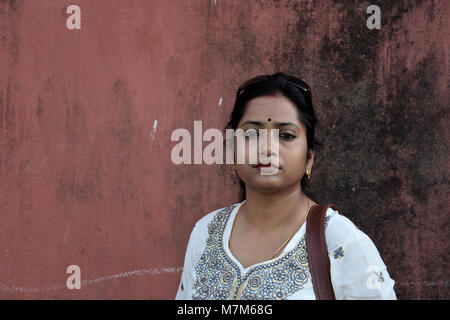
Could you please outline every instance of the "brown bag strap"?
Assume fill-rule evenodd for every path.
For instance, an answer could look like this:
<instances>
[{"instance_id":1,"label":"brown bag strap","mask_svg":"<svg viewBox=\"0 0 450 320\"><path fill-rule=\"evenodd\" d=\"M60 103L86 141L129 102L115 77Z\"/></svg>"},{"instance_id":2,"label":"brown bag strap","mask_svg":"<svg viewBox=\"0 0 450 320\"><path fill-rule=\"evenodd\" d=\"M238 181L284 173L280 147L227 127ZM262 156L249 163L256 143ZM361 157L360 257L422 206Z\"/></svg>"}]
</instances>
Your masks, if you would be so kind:
<instances>
[{"instance_id":1,"label":"brown bag strap","mask_svg":"<svg viewBox=\"0 0 450 320\"><path fill-rule=\"evenodd\" d=\"M332 285L330 271L330 263L328 255L328 250L325 235L325 218L327 209L330 207L335 210L340 211L336 205L332 204L326 205L315 205L311 208L311 212L308 214L306 228L306 244L309 267L315 295L317 300L335 300L335 297Z\"/></svg>"}]
</instances>

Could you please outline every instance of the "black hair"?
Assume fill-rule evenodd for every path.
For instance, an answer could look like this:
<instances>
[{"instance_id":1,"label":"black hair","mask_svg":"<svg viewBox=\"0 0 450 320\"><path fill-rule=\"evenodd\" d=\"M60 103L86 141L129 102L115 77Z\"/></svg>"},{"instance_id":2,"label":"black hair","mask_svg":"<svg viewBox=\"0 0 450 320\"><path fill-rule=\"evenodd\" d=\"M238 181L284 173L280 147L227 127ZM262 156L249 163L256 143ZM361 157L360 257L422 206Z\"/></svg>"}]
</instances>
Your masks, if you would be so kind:
<instances>
[{"instance_id":1,"label":"black hair","mask_svg":"<svg viewBox=\"0 0 450 320\"><path fill-rule=\"evenodd\" d=\"M280 72L274 74L258 76L247 81L239 87L236 93L236 98L233 109L230 116L230 120L224 129L231 129L236 130L238 124L245 112L247 103L252 99L260 96L277 94L286 97L296 106L299 116L299 121L305 125L308 152L307 153L307 160L309 160L311 155L309 150L314 151L318 148L324 145L314 137L315 126L318 122L312 104L312 100L310 87L304 81L297 77ZM239 177L241 189L241 202L246 199L245 184ZM304 174L301 180L301 184L302 190L309 186L306 174Z\"/></svg>"}]
</instances>

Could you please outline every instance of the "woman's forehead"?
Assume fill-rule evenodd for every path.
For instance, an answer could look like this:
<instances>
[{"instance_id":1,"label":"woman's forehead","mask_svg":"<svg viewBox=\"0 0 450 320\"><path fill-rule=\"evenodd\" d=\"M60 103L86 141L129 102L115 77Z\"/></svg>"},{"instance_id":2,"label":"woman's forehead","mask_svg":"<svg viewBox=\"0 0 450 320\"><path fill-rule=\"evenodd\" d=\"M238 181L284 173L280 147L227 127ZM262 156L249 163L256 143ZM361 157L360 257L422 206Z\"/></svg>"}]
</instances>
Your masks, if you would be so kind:
<instances>
[{"instance_id":1,"label":"woman's forehead","mask_svg":"<svg viewBox=\"0 0 450 320\"><path fill-rule=\"evenodd\" d=\"M289 99L283 96L263 96L252 99L246 104L246 109L238 125L239 126L249 121L254 121L267 123L275 123L279 122L284 123L293 123L299 126L301 125L297 108Z\"/></svg>"}]
</instances>

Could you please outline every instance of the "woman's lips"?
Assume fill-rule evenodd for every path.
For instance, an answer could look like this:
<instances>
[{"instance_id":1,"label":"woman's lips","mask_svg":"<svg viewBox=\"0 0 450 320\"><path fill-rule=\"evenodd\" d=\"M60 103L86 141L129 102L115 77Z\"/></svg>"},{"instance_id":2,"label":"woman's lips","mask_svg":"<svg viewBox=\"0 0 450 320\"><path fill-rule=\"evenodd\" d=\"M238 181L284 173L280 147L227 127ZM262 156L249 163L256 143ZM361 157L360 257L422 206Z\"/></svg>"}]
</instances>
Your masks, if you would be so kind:
<instances>
[{"instance_id":1,"label":"woman's lips","mask_svg":"<svg viewBox=\"0 0 450 320\"><path fill-rule=\"evenodd\" d=\"M269 164L258 164L257 167L271 167L271 163L267 163Z\"/></svg>"},{"instance_id":2,"label":"woman's lips","mask_svg":"<svg viewBox=\"0 0 450 320\"><path fill-rule=\"evenodd\" d=\"M258 168L262 167L267 168L271 167L276 168L280 168L271 163L266 164L262 164L260 163L255 166L253 167Z\"/></svg>"}]
</instances>

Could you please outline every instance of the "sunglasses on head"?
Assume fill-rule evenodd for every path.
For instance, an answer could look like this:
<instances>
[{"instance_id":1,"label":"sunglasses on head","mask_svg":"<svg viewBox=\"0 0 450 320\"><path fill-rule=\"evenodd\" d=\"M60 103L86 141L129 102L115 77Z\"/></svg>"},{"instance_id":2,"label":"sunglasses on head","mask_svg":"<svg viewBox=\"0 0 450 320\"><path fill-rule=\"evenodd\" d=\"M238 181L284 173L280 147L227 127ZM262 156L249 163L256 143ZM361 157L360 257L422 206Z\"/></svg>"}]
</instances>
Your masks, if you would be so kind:
<instances>
[{"instance_id":1,"label":"sunglasses on head","mask_svg":"<svg viewBox=\"0 0 450 320\"><path fill-rule=\"evenodd\" d=\"M247 81L238 88L238 95L239 95L248 87L257 83L271 79L274 75L261 75L253 78ZM293 76L287 75L286 76L289 82L295 85L301 89L307 94L311 94L310 88L309 87L305 82L298 78Z\"/></svg>"}]
</instances>

